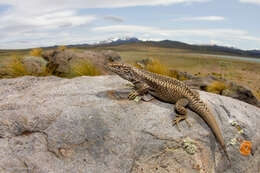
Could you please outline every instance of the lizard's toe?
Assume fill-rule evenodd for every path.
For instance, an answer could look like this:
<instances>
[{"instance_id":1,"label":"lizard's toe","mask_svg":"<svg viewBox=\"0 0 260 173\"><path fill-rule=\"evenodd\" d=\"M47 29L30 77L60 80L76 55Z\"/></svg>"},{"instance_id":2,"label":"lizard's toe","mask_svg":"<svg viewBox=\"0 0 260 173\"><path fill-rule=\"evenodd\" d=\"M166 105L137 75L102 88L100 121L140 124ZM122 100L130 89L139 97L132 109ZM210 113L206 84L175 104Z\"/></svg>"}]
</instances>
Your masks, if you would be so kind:
<instances>
[{"instance_id":1,"label":"lizard's toe","mask_svg":"<svg viewBox=\"0 0 260 173\"><path fill-rule=\"evenodd\" d=\"M131 92L128 96L129 101L130 100L134 100L139 94L135 91Z\"/></svg>"},{"instance_id":2,"label":"lizard's toe","mask_svg":"<svg viewBox=\"0 0 260 173\"><path fill-rule=\"evenodd\" d=\"M175 124L179 132L180 131L181 131L179 126L179 122L183 120L185 120L189 127L191 127L191 124L188 122L187 117L186 115L179 115L177 114L175 119L173 121L173 127Z\"/></svg>"}]
</instances>

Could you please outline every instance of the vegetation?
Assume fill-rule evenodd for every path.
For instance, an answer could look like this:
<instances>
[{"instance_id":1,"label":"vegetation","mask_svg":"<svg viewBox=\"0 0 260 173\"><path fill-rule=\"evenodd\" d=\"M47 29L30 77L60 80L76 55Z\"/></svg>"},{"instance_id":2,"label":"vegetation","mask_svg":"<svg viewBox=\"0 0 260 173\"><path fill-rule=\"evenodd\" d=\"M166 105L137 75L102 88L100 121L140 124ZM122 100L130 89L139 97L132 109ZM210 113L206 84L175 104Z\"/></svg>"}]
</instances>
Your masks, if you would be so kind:
<instances>
[{"instance_id":1,"label":"vegetation","mask_svg":"<svg viewBox=\"0 0 260 173\"><path fill-rule=\"evenodd\" d=\"M222 91L228 88L224 82L218 81L216 81L207 86L206 91L218 94L222 94Z\"/></svg>"},{"instance_id":2,"label":"vegetation","mask_svg":"<svg viewBox=\"0 0 260 173\"><path fill-rule=\"evenodd\" d=\"M18 56L15 55L10 57L5 59L5 60L0 63L1 66L0 71L0 78L12 78L29 75L34 76L47 76L51 74L49 73L48 73L46 68L44 66L40 73L36 73L30 72L30 70L26 68L25 64L23 63L23 59L25 58Z\"/></svg>"},{"instance_id":3,"label":"vegetation","mask_svg":"<svg viewBox=\"0 0 260 173\"><path fill-rule=\"evenodd\" d=\"M31 56L41 56L42 54L43 49L41 48L36 48L32 49L29 53Z\"/></svg>"},{"instance_id":4,"label":"vegetation","mask_svg":"<svg viewBox=\"0 0 260 173\"><path fill-rule=\"evenodd\" d=\"M157 59L149 59L149 62L144 66L142 66L136 63L134 63L135 66L139 68L143 68L147 70L148 71L159 74L169 76L171 75L169 68L170 67L168 67L164 64L163 64Z\"/></svg>"},{"instance_id":5,"label":"vegetation","mask_svg":"<svg viewBox=\"0 0 260 173\"><path fill-rule=\"evenodd\" d=\"M63 45L61 46L60 47L59 45L58 50L62 50L63 51L67 49L67 47Z\"/></svg>"},{"instance_id":6,"label":"vegetation","mask_svg":"<svg viewBox=\"0 0 260 173\"><path fill-rule=\"evenodd\" d=\"M71 77L84 76L96 76L101 75L101 72L94 66L89 62L85 60L81 60L71 65L71 70L70 74L67 75L67 77Z\"/></svg>"},{"instance_id":7,"label":"vegetation","mask_svg":"<svg viewBox=\"0 0 260 173\"><path fill-rule=\"evenodd\" d=\"M29 75L29 74L26 69L24 65L22 63L22 58L17 56L13 56L9 58L5 60L5 62L1 64L0 74L5 77L17 77L22 76Z\"/></svg>"}]
</instances>

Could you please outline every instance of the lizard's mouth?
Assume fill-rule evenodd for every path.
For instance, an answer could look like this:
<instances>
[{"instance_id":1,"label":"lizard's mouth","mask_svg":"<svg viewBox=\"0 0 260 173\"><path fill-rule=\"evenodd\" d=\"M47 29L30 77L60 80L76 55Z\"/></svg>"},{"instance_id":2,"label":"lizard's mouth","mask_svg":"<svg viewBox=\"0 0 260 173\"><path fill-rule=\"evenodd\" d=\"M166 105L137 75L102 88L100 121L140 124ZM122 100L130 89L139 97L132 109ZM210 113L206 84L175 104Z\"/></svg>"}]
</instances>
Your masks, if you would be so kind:
<instances>
[{"instance_id":1,"label":"lizard's mouth","mask_svg":"<svg viewBox=\"0 0 260 173\"><path fill-rule=\"evenodd\" d=\"M107 70L114 72L115 69L112 64L108 63L110 64L106 64L105 67Z\"/></svg>"}]
</instances>

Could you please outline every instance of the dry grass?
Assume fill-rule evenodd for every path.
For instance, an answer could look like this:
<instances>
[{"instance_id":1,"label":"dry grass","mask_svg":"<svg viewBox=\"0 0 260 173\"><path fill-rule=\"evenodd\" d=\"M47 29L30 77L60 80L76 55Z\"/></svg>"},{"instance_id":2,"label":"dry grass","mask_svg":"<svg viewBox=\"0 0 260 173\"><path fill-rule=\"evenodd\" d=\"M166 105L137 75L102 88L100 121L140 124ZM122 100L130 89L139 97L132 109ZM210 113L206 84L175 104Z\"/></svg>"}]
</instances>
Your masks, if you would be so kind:
<instances>
[{"instance_id":1,"label":"dry grass","mask_svg":"<svg viewBox=\"0 0 260 173\"><path fill-rule=\"evenodd\" d=\"M56 49L61 50L63 51L67 49L67 47L63 45L61 46L60 46Z\"/></svg>"},{"instance_id":2,"label":"dry grass","mask_svg":"<svg viewBox=\"0 0 260 173\"><path fill-rule=\"evenodd\" d=\"M157 59L153 59L152 58L151 63L148 63L145 68L147 70L151 72L163 75L170 76L171 74L169 70L169 66L168 68L165 64L163 64Z\"/></svg>"},{"instance_id":3,"label":"dry grass","mask_svg":"<svg viewBox=\"0 0 260 173\"><path fill-rule=\"evenodd\" d=\"M28 75L35 76L48 76L52 74L48 73L45 67L42 69L42 73L37 73L37 74L28 72L31 70L27 70L25 64L24 66L23 61L22 63L23 57L17 56L10 56L12 57L5 58L5 59L1 61L0 66L0 78L12 78L24 76Z\"/></svg>"},{"instance_id":4,"label":"dry grass","mask_svg":"<svg viewBox=\"0 0 260 173\"><path fill-rule=\"evenodd\" d=\"M41 48L35 48L33 49L28 53L32 56L41 56L43 51L43 49Z\"/></svg>"},{"instance_id":5,"label":"dry grass","mask_svg":"<svg viewBox=\"0 0 260 173\"><path fill-rule=\"evenodd\" d=\"M175 70L171 69L166 65L162 63L157 59L150 59L147 65L143 66L137 63L129 63L137 67L138 68L144 69L151 72L167 76L178 79L179 80L184 81L182 80L187 80L188 78L184 77L186 76L181 75Z\"/></svg>"},{"instance_id":6,"label":"dry grass","mask_svg":"<svg viewBox=\"0 0 260 173\"><path fill-rule=\"evenodd\" d=\"M96 76L101 75L101 72L94 66L89 62L85 60L81 60L71 65L71 71L69 75L66 77L70 77L85 76Z\"/></svg>"},{"instance_id":7,"label":"dry grass","mask_svg":"<svg viewBox=\"0 0 260 173\"><path fill-rule=\"evenodd\" d=\"M221 94L223 90L227 89L228 87L224 82L216 81L207 86L206 91L209 92L215 93L217 94Z\"/></svg>"},{"instance_id":8,"label":"dry grass","mask_svg":"<svg viewBox=\"0 0 260 173\"><path fill-rule=\"evenodd\" d=\"M17 56L13 56L13 57L6 58L4 62L1 63L0 77L6 77L10 78L22 76L29 75L25 67L22 63L22 58Z\"/></svg>"}]
</instances>

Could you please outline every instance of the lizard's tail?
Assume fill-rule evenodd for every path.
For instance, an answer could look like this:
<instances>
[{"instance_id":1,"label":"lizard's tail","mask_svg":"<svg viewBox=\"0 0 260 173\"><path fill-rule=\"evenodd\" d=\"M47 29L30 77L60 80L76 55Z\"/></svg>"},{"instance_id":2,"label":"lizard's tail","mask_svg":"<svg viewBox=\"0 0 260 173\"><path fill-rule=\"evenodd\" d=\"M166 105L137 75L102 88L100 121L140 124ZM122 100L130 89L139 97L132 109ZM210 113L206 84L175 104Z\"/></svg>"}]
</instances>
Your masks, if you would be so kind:
<instances>
[{"instance_id":1,"label":"lizard's tail","mask_svg":"<svg viewBox=\"0 0 260 173\"><path fill-rule=\"evenodd\" d=\"M199 104L195 104L195 106L191 106L191 109L200 115L203 119L208 125L211 129L217 139L223 150L231 166L231 160L227 152L226 147L223 136L222 135L221 131L214 116L209 109L206 104L201 101L200 100Z\"/></svg>"}]
</instances>

